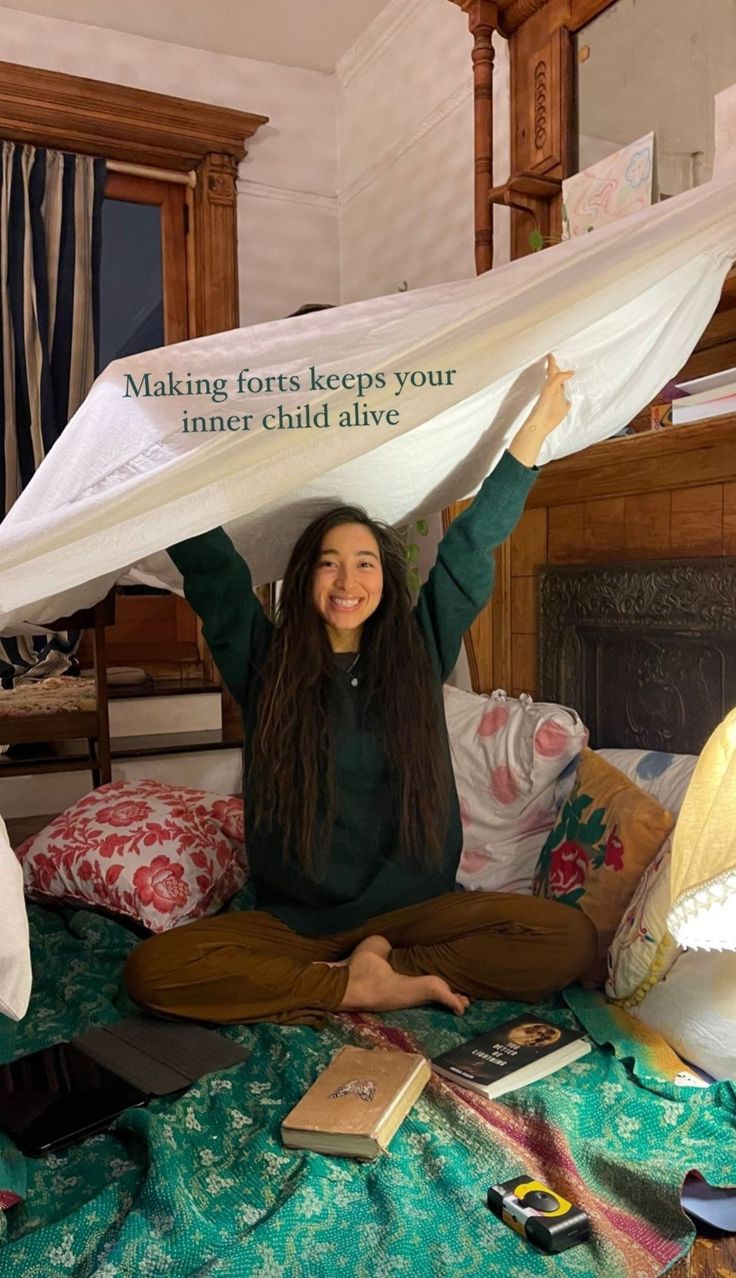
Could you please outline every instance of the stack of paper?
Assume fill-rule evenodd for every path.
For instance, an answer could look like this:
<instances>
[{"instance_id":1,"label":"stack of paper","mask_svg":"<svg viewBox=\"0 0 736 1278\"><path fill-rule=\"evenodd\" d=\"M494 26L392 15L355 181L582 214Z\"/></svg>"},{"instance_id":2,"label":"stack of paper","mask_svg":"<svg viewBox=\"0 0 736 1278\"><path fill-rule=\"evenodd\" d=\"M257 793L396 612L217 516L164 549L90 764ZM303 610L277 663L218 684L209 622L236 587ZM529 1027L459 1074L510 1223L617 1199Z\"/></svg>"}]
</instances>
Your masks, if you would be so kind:
<instances>
[{"instance_id":1,"label":"stack of paper","mask_svg":"<svg viewBox=\"0 0 736 1278\"><path fill-rule=\"evenodd\" d=\"M674 400L672 406L672 420L674 425L695 423L710 418L736 413L736 368L731 368L709 376L677 385L679 390L685 393L684 397Z\"/></svg>"}]
</instances>

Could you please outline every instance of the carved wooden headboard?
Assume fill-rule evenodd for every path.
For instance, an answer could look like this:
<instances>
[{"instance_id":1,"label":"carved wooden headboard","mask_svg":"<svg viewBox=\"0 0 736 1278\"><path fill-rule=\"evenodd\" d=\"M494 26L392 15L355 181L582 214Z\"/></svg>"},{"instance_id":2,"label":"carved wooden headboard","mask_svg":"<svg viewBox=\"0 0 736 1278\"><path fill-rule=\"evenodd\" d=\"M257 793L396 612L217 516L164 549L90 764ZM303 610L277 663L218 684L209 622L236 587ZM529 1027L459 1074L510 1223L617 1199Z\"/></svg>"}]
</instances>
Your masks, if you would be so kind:
<instances>
[{"instance_id":1,"label":"carved wooden headboard","mask_svg":"<svg viewBox=\"0 0 736 1278\"><path fill-rule=\"evenodd\" d=\"M545 564L593 563L736 554L736 417L651 433L648 407L631 424L644 433L606 442L546 466L516 533L496 554L496 587L491 605L480 615L466 644L474 689L540 692L537 677L538 628L535 583L538 568ZM577 36L615 0L451 0L464 13L473 39L472 57L475 133L475 243L477 272L487 271L493 264L493 204L511 209L511 255L515 258L531 251L530 232L555 239L560 231L562 179L577 170ZM681 380L701 377L736 365L736 274L728 278L718 310L680 374ZM493 98L494 36L508 40L509 66L510 177L500 186L493 186Z\"/></svg>"},{"instance_id":2,"label":"carved wooden headboard","mask_svg":"<svg viewBox=\"0 0 736 1278\"><path fill-rule=\"evenodd\" d=\"M540 677L542 697L575 707L589 728L593 747L641 748L698 754L716 725L736 702L736 556L602 565L542 568L539 579L540 633Z\"/></svg>"}]
</instances>

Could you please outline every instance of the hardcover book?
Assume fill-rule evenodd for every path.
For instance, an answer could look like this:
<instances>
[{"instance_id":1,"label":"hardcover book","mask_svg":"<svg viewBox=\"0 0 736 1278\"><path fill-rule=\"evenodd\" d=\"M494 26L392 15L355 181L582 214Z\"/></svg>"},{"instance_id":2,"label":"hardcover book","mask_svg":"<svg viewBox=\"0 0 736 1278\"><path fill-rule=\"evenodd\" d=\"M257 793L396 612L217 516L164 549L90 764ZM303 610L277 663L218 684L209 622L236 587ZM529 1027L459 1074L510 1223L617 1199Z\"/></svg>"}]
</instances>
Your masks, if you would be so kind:
<instances>
[{"instance_id":1,"label":"hardcover book","mask_svg":"<svg viewBox=\"0 0 736 1278\"><path fill-rule=\"evenodd\" d=\"M588 1053L592 1046L580 1031L567 1029L529 1016L520 1016L485 1034L480 1035L434 1058L432 1065L437 1072L460 1085L492 1099L541 1079Z\"/></svg>"},{"instance_id":2,"label":"hardcover book","mask_svg":"<svg viewBox=\"0 0 736 1278\"><path fill-rule=\"evenodd\" d=\"M315 1152L372 1160L384 1152L399 1126L423 1090L431 1075L430 1064L423 1056L390 1050L343 1047L282 1123L281 1131L283 1143L288 1147L309 1149Z\"/></svg>"}]
</instances>

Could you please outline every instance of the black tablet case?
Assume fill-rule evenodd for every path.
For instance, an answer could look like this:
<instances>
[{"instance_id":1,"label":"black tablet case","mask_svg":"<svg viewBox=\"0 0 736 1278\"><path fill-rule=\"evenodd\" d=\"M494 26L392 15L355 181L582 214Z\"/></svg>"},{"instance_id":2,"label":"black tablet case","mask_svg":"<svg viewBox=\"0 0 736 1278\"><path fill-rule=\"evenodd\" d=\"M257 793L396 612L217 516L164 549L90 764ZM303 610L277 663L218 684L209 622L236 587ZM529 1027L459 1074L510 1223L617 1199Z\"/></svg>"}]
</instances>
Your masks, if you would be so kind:
<instances>
[{"instance_id":1,"label":"black tablet case","mask_svg":"<svg viewBox=\"0 0 736 1278\"><path fill-rule=\"evenodd\" d=\"M180 1093L205 1074L238 1064L248 1056L247 1050L221 1035L199 1025L159 1020L141 1014L88 1032L69 1042L57 1043L0 1066L0 1126L24 1152L33 1157L53 1152L108 1128L127 1108L144 1104L150 1099Z\"/></svg>"},{"instance_id":2,"label":"black tablet case","mask_svg":"<svg viewBox=\"0 0 736 1278\"><path fill-rule=\"evenodd\" d=\"M154 1096L164 1096L182 1090L208 1073L224 1069L243 1061L250 1053L238 1044L216 1032L195 1024L157 1019L145 1016L134 1016L90 1031L72 1040L73 1045L101 1065L147 1094Z\"/></svg>"}]
</instances>

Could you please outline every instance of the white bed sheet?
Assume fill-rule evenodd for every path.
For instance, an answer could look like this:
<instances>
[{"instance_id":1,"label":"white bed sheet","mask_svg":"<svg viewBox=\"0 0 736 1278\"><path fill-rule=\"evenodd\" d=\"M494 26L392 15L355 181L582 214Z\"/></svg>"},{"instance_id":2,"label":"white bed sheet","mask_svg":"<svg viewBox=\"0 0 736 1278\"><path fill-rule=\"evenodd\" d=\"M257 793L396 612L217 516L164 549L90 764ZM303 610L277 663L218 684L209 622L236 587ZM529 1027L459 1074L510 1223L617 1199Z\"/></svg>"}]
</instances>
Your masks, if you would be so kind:
<instances>
[{"instance_id":1,"label":"white bed sheet","mask_svg":"<svg viewBox=\"0 0 736 1278\"><path fill-rule=\"evenodd\" d=\"M181 588L165 546L223 523L250 564L256 582L279 578L295 536L316 508L337 501L357 502L391 523L410 521L475 491L534 400L542 380L544 355L552 349L561 364L575 369L571 414L546 445L542 461L571 453L617 432L681 368L716 306L725 275L736 257L736 173L731 168L719 179L596 232L502 267L476 279L356 303L338 309L202 338L114 363L105 371L0 528L0 629L11 634L97 600L134 565L139 579ZM352 388L315 394L304 389L310 364L327 373L457 369L452 385L435 389L369 390L363 398L367 409L400 408L399 425L207 434L183 433L182 413L254 414L327 403L333 420L357 398ZM302 390L285 394L233 396L219 406L201 398L122 398L126 377L228 377L231 389L239 371L247 366L251 374L298 376Z\"/></svg>"}]
</instances>

